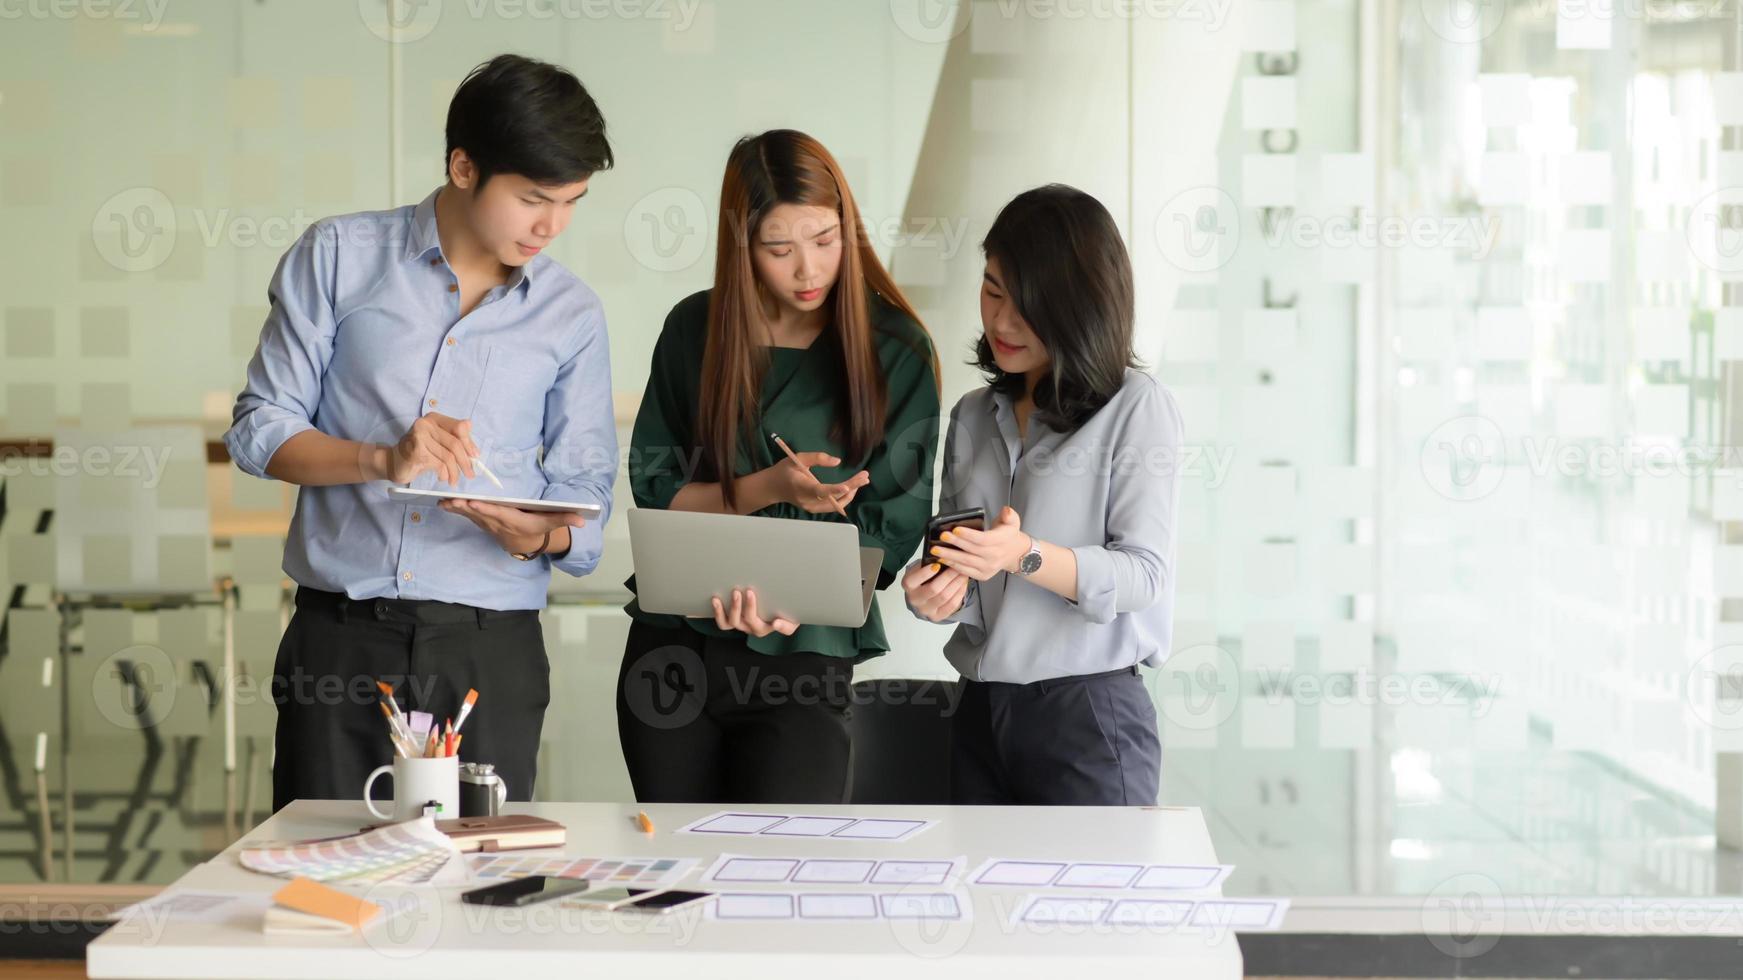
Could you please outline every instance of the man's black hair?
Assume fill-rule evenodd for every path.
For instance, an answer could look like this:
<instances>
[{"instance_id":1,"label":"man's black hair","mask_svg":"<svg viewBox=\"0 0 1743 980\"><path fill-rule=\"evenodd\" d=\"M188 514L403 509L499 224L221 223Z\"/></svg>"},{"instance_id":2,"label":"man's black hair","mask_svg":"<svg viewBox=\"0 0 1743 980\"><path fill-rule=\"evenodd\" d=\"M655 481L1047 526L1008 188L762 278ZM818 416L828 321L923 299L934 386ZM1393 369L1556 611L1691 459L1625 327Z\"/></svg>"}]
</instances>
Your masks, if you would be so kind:
<instances>
[{"instance_id":1,"label":"man's black hair","mask_svg":"<svg viewBox=\"0 0 1743 980\"><path fill-rule=\"evenodd\" d=\"M572 184L613 166L613 154L606 135L606 125L597 104L574 74L554 64L505 53L475 68L458 87L450 103L446 124L447 162L456 148L464 149L478 169L477 191L495 174L518 174L542 185Z\"/></svg>"}]
</instances>

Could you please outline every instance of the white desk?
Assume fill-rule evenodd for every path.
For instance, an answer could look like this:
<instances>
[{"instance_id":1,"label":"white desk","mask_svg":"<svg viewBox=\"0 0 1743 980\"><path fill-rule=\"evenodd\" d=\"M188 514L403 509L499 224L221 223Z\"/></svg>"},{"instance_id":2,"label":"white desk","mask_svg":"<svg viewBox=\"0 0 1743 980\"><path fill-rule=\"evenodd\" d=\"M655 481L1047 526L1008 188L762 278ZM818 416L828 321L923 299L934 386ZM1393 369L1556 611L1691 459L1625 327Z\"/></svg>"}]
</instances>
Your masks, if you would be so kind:
<instances>
[{"instance_id":1,"label":"white desk","mask_svg":"<svg viewBox=\"0 0 1743 980\"><path fill-rule=\"evenodd\" d=\"M851 923L714 921L692 909L660 917L556 910L554 904L502 910L461 905L458 888L426 889L423 907L357 936L291 937L261 933L257 914L214 923L179 921L117 925L87 947L90 977L344 977L491 980L565 975L626 978L803 977L809 980L988 976L1056 978L1060 976L1234 978L1242 976L1242 959L1234 933L1126 926L1012 926L1011 916L1028 889L967 887L970 921L952 923L907 921ZM520 804L508 809L558 819L568 830L567 852L603 856L698 857L705 866L723 851L754 855L966 858L965 875L988 857L1093 860L1180 864L1216 864L1205 822L1196 808L976 807L747 807L735 809L832 814L925 816L942 822L904 843L746 839L673 833L678 827L723 808L709 805L647 806L657 832L646 836L635 829L632 804ZM361 802L299 801L268 820L244 839L304 839L352 832L369 820ZM186 874L173 889L271 893L285 882L241 869L231 849Z\"/></svg>"}]
</instances>

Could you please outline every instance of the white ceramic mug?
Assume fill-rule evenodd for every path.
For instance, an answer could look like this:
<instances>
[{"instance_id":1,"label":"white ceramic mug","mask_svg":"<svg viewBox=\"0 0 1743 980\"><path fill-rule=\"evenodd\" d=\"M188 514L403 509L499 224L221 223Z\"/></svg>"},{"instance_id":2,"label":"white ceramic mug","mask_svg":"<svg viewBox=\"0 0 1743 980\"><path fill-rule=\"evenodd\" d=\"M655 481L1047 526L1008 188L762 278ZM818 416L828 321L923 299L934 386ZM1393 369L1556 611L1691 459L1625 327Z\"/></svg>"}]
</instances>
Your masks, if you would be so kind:
<instances>
[{"instance_id":1,"label":"white ceramic mug","mask_svg":"<svg viewBox=\"0 0 1743 980\"><path fill-rule=\"evenodd\" d=\"M398 758L391 764L379 767L370 774L363 787L363 799L370 812L379 819L397 822L421 816L426 803L436 801L440 808L436 815L438 819L454 819L459 817L458 756ZM385 773L393 776L394 804L391 815L378 810L370 795L373 783Z\"/></svg>"}]
</instances>

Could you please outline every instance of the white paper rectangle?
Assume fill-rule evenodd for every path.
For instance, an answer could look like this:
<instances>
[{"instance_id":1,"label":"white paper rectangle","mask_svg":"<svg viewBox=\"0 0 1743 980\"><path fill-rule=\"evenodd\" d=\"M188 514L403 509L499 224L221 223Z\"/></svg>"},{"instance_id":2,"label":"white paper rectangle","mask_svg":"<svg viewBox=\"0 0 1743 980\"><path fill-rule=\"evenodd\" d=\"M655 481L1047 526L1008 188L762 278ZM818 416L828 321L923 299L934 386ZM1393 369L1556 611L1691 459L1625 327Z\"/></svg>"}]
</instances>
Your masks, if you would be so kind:
<instances>
[{"instance_id":1,"label":"white paper rectangle","mask_svg":"<svg viewBox=\"0 0 1743 980\"><path fill-rule=\"evenodd\" d=\"M950 893L933 893L929 894L884 894L879 896L880 911L886 919L960 919L964 917L960 903L955 895Z\"/></svg>"},{"instance_id":2,"label":"white paper rectangle","mask_svg":"<svg viewBox=\"0 0 1743 980\"><path fill-rule=\"evenodd\" d=\"M878 919L879 908L874 896L870 894L847 893L843 894L829 893L807 893L798 895L798 914L801 919Z\"/></svg>"},{"instance_id":3,"label":"white paper rectangle","mask_svg":"<svg viewBox=\"0 0 1743 980\"><path fill-rule=\"evenodd\" d=\"M1182 890L1207 890L1220 886L1233 869L1233 865L1203 866L1188 866L1158 865L1146 868L1133 887L1141 889Z\"/></svg>"},{"instance_id":4,"label":"white paper rectangle","mask_svg":"<svg viewBox=\"0 0 1743 980\"><path fill-rule=\"evenodd\" d=\"M239 893L184 891L171 893L164 893L116 911L114 918L117 923L127 924L136 919L151 923L167 921L214 923L221 922L232 916L261 913L270 903L270 896L260 893Z\"/></svg>"},{"instance_id":5,"label":"white paper rectangle","mask_svg":"<svg viewBox=\"0 0 1743 980\"><path fill-rule=\"evenodd\" d=\"M1118 901L1107 914L1106 921L1110 924L1140 925L1161 927L1178 926L1186 921L1196 903L1186 900L1129 899Z\"/></svg>"},{"instance_id":6,"label":"white paper rectangle","mask_svg":"<svg viewBox=\"0 0 1743 980\"><path fill-rule=\"evenodd\" d=\"M1279 928L1289 905L1288 899L1257 899L1253 900L1219 900L1198 902L1193 910L1189 923L1196 927L1231 929L1238 931L1269 931Z\"/></svg>"},{"instance_id":7,"label":"white paper rectangle","mask_svg":"<svg viewBox=\"0 0 1743 980\"><path fill-rule=\"evenodd\" d=\"M830 836L839 839L904 840L931 826L935 821L875 818L860 820Z\"/></svg>"},{"instance_id":8,"label":"white paper rectangle","mask_svg":"<svg viewBox=\"0 0 1743 980\"><path fill-rule=\"evenodd\" d=\"M1145 870L1142 865L1075 863L1054 881L1055 887L1126 888Z\"/></svg>"},{"instance_id":9,"label":"white paper rectangle","mask_svg":"<svg viewBox=\"0 0 1743 980\"><path fill-rule=\"evenodd\" d=\"M989 860L978 869L972 878L973 883L983 885L1034 886L1051 884L1069 865L1065 862L1040 862L1005 860Z\"/></svg>"},{"instance_id":10,"label":"white paper rectangle","mask_svg":"<svg viewBox=\"0 0 1743 980\"><path fill-rule=\"evenodd\" d=\"M711 914L717 919L792 919L795 915L794 895L781 893L724 893L717 896L710 909Z\"/></svg>"},{"instance_id":11,"label":"white paper rectangle","mask_svg":"<svg viewBox=\"0 0 1743 980\"><path fill-rule=\"evenodd\" d=\"M718 813L679 829L680 833L732 834L742 835L754 835L789 818L776 814Z\"/></svg>"},{"instance_id":12,"label":"white paper rectangle","mask_svg":"<svg viewBox=\"0 0 1743 980\"><path fill-rule=\"evenodd\" d=\"M679 833L801 838L822 840L837 839L898 841L907 839L937 824L931 819L865 818L723 811L698 820L679 829Z\"/></svg>"},{"instance_id":13,"label":"white paper rectangle","mask_svg":"<svg viewBox=\"0 0 1743 980\"><path fill-rule=\"evenodd\" d=\"M834 817L804 817L794 816L766 829L762 833L771 836L827 837L855 823L854 818Z\"/></svg>"},{"instance_id":14,"label":"white paper rectangle","mask_svg":"<svg viewBox=\"0 0 1743 980\"><path fill-rule=\"evenodd\" d=\"M799 866L800 861L789 859L728 858L723 860L709 872L705 879L712 882L735 883L762 883L786 881Z\"/></svg>"},{"instance_id":15,"label":"white paper rectangle","mask_svg":"<svg viewBox=\"0 0 1743 980\"><path fill-rule=\"evenodd\" d=\"M955 863L951 861L881 861L870 879L875 884L926 884L941 885L946 883L955 867Z\"/></svg>"},{"instance_id":16,"label":"white paper rectangle","mask_svg":"<svg viewBox=\"0 0 1743 980\"><path fill-rule=\"evenodd\" d=\"M790 879L796 883L860 884L865 883L877 865L877 861L853 859L810 859L804 861Z\"/></svg>"},{"instance_id":17,"label":"white paper rectangle","mask_svg":"<svg viewBox=\"0 0 1743 980\"><path fill-rule=\"evenodd\" d=\"M1092 924L1100 920L1113 904L1110 899L1080 897L1033 896L1018 912L1017 921L1038 924Z\"/></svg>"}]
</instances>

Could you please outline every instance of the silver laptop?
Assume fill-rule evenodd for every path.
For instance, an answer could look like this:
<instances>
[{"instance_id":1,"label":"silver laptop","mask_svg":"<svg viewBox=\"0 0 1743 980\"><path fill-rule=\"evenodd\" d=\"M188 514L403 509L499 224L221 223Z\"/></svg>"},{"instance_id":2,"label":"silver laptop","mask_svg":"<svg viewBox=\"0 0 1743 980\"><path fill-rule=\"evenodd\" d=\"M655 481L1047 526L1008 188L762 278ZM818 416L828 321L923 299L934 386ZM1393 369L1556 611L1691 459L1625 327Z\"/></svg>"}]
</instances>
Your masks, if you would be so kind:
<instances>
[{"instance_id":1,"label":"silver laptop","mask_svg":"<svg viewBox=\"0 0 1743 980\"><path fill-rule=\"evenodd\" d=\"M785 618L802 625L860 627L866 621L883 555L883 549L860 547L857 527L845 523L634 508L628 514L639 607L650 613L713 618L711 599L717 596L729 604L733 588L755 588L759 614L763 619Z\"/></svg>"}]
</instances>

